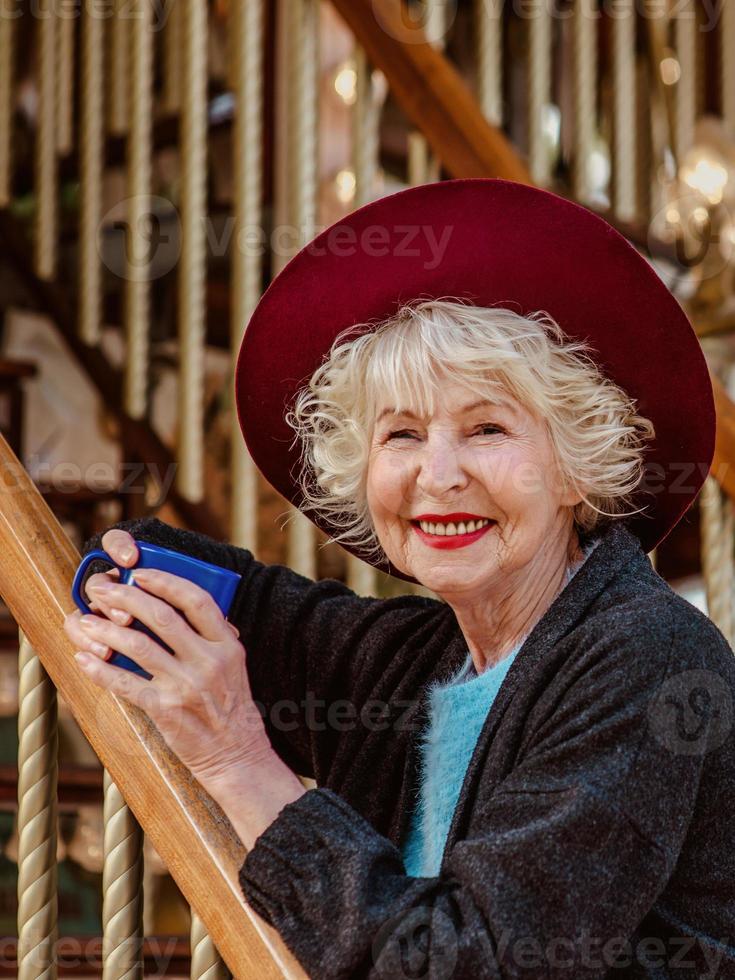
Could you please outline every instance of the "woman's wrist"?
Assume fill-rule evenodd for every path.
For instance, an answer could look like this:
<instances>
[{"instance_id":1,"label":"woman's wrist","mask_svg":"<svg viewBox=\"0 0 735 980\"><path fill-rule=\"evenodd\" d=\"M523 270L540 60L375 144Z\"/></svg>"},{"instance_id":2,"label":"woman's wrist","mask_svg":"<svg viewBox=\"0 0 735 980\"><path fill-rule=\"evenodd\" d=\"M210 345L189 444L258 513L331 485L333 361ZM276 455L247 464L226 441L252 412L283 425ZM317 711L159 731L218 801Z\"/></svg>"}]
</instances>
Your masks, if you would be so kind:
<instances>
[{"instance_id":1,"label":"woman's wrist","mask_svg":"<svg viewBox=\"0 0 735 980\"><path fill-rule=\"evenodd\" d=\"M274 752L255 763L235 767L204 780L200 780L211 797L219 804L248 851L252 849L257 839L276 818L285 805L296 800L307 791L300 779Z\"/></svg>"}]
</instances>

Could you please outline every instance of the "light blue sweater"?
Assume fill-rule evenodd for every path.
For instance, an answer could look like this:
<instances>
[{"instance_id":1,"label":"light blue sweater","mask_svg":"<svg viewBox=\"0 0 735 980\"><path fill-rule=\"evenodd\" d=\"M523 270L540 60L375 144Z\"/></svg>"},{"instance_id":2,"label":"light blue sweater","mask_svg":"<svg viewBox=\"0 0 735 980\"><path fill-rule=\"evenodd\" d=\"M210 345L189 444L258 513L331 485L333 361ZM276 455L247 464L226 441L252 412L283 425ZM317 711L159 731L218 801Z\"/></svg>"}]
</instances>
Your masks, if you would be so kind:
<instances>
[{"instance_id":1,"label":"light blue sweater","mask_svg":"<svg viewBox=\"0 0 735 980\"><path fill-rule=\"evenodd\" d=\"M413 811L408 833L402 845L402 854L407 875L417 877L433 877L439 874L443 851L466 771L486 717L513 661L526 639L527 634L504 658L477 675L470 652L458 673L447 680L434 683L430 688L428 710L429 724L420 741L421 781L418 805ZM567 571L565 587L597 545L599 538L595 538L585 546L583 559Z\"/></svg>"}]
</instances>

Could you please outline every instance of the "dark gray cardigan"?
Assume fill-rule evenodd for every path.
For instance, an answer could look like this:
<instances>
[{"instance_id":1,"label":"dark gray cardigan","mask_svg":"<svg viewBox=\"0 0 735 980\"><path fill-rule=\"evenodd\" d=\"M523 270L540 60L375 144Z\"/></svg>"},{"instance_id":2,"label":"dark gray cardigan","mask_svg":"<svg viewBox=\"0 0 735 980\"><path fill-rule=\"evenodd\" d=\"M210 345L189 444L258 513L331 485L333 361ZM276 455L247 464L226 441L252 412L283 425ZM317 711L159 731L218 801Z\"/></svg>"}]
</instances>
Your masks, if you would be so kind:
<instances>
[{"instance_id":1,"label":"dark gray cardigan","mask_svg":"<svg viewBox=\"0 0 735 980\"><path fill-rule=\"evenodd\" d=\"M314 980L333 978L574 978L735 977L735 663L732 650L711 621L673 591L653 569L633 534L621 522L610 525L595 551L525 640L492 706L467 771L437 878L410 878L405 872L399 849L418 790L418 740L426 715L425 686L458 670L468 650L450 606L422 597L360 598L336 580L311 581L280 565L265 566L241 549L149 520L123 523L134 535L238 570L244 575L230 617L241 631L254 699L261 705L274 749L297 773L314 778L318 786L287 806L258 839L239 873L246 900L275 927Z\"/></svg>"}]
</instances>

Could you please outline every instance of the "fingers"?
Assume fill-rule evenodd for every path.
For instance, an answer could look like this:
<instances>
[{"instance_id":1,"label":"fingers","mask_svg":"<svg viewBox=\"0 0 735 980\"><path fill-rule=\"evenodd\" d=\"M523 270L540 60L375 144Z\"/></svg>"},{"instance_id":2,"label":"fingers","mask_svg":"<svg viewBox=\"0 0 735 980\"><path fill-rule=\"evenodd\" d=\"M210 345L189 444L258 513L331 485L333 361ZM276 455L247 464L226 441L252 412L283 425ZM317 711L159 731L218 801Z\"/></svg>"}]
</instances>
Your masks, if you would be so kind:
<instances>
[{"instance_id":1,"label":"fingers","mask_svg":"<svg viewBox=\"0 0 735 980\"><path fill-rule=\"evenodd\" d=\"M128 532L121 529L111 529L104 534L101 540L102 547L110 556L113 561L126 568L134 566L138 562L139 554L135 540ZM105 602L103 594L94 594L90 591L97 583L119 579L119 570L115 568L107 572L94 574L88 578L84 586L89 602L90 608L96 611L100 611L109 618L120 625L126 625L131 621L131 617L125 611L116 609Z\"/></svg>"},{"instance_id":2,"label":"fingers","mask_svg":"<svg viewBox=\"0 0 735 980\"><path fill-rule=\"evenodd\" d=\"M158 569L138 569L133 574L133 579L145 592L165 600L165 605L180 610L193 629L203 638L212 642L220 642L231 637L231 633L237 629L227 622L219 608L209 592L189 580ZM157 632L157 627L151 626Z\"/></svg>"},{"instance_id":3,"label":"fingers","mask_svg":"<svg viewBox=\"0 0 735 980\"><path fill-rule=\"evenodd\" d=\"M102 613L110 619L120 625L128 625L131 621L131 616L125 611L112 607L101 598L102 593L96 593L95 589L99 584L107 582L116 583L119 579L119 572L117 568L106 572L93 574L86 580L83 591L87 594L88 604L93 611ZM92 588L92 592L87 591Z\"/></svg>"},{"instance_id":4,"label":"fingers","mask_svg":"<svg viewBox=\"0 0 735 980\"><path fill-rule=\"evenodd\" d=\"M74 655L80 667L88 678L100 686L124 698L139 707L145 709L150 700L151 682L129 671L118 668L107 663L87 652L80 652Z\"/></svg>"},{"instance_id":5,"label":"fingers","mask_svg":"<svg viewBox=\"0 0 735 980\"><path fill-rule=\"evenodd\" d=\"M133 567L139 559L139 552L134 538L128 532L121 529L113 529L106 532L102 538L102 547L116 563L126 568Z\"/></svg>"},{"instance_id":6,"label":"fingers","mask_svg":"<svg viewBox=\"0 0 735 980\"><path fill-rule=\"evenodd\" d=\"M132 584L118 584L102 583L93 590L93 595L102 594L109 605L122 609L145 625L183 659L195 660L201 653L201 642L210 638L196 632L196 627L193 621L188 622L172 604ZM221 626L220 638L224 635L230 638L230 632ZM217 610L222 623L224 623L221 613ZM212 601L204 590L199 590ZM170 573L157 573L164 576ZM134 574L142 574L143 570Z\"/></svg>"},{"instance_id":7,"label":"fingers","mask_svg":"<svg viewBox=\"0 0 735 980\"><path fill-rule=\"evenodd\" d=\"M106 659L112 652L109 647L103 644L101 640L82 630L81 626L82 614L78 609L67 615L64 621L64 629L77 650L88 650L96 655Z\"/></svg>"},{"instance_id":8,"label":"fingers","mask_svg":"<svg viewBox=\"0 0 735 980\"><path fill-rule=\"evenodd\" d=\"M179 674L181 669L175 658L152 639L140 630L119 626L101 617L87 615L81 616L78 611L68 616L65 622L65 630L78 650L91 652L98 658L107 660L113 649L129 657L151 674L157 676L167 673Z\"/></svg>"}]
</instances>

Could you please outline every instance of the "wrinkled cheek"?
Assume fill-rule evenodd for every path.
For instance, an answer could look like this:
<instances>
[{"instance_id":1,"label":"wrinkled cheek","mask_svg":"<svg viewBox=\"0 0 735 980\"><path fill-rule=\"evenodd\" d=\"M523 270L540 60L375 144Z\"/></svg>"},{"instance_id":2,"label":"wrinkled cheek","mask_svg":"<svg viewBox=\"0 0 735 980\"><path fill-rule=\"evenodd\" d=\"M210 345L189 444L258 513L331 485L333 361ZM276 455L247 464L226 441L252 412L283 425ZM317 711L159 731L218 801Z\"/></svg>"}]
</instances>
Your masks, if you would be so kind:
<instances>
[{"instance_id":1,"label":"wrinkled cheek","mask_svg":"<svg viewBox=\"0 0 735 980\"><path fill-rule=\"evenodd\" d=\"M483 485L487 492L495 497L507 492L518 492L519 486L524 477L519 472L525 464L517 459L511 454L495 454L473 461L472 466L467 468L469 473Z\"/></svg>"},{"instance_id":2,"label":"wrinkled cheek","mask_svg":"<svg viewBox=\"0 0 735 980\"><path fill-rule=\"evenodd\" d=\"M546 470L534 463L526 461L514 467L510 473L509 485L512 491L521 499L526 499L530 500L540 495L548 493L548 474Z\"/></svg>"},{"instance_id":3,"label":"wrinkled cheek","mask_svg":"<svg viewBox=\"0 0 735 980\"><path fill-rule=\"evenodd\" d=\"M368 498L375 513L383 512L387 515L405 514L410 503L410 482L406 473L405 468L394 462L387 461L369 475L368 484Z\"/></svg>"}]
</instances>

